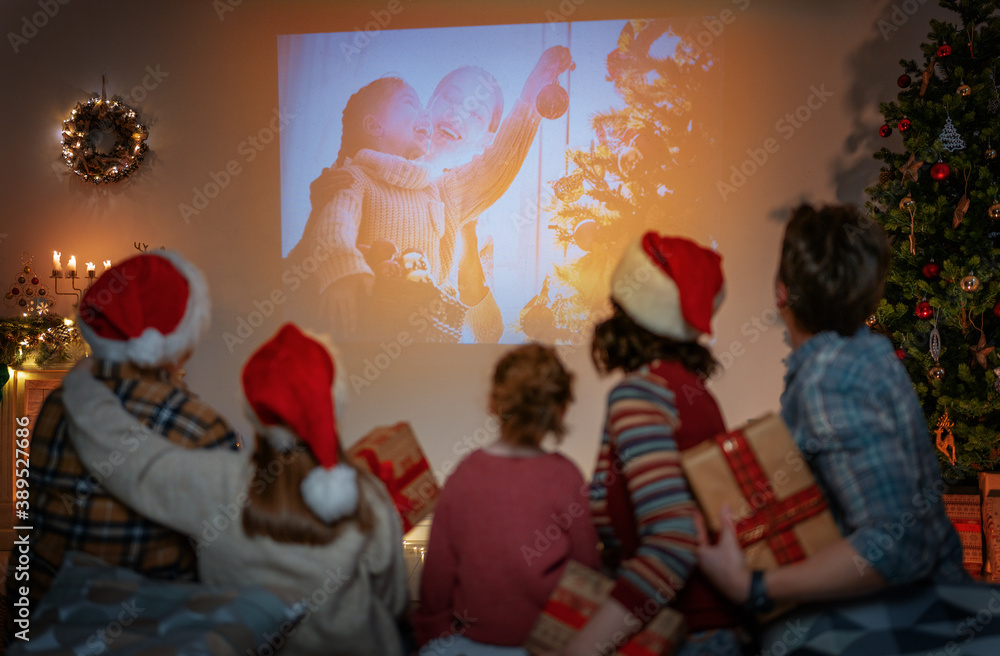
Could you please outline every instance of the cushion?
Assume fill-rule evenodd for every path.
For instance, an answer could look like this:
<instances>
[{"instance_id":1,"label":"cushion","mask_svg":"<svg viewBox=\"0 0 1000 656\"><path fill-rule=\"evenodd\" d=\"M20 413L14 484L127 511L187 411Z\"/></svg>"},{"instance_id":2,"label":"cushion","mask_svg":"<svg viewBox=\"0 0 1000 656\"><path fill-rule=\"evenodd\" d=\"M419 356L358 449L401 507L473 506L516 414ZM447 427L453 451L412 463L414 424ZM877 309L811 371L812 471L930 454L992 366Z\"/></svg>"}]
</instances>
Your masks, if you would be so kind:
<instances>
[{"instance_id":1,"label":"cushion","mask_svg":"<svg viewBox=\"0 0 1000 656\"><path fill-rule=\"evenodd\" d=\"M255 585L227 588L188 582L153 580L126 568L110 566L94 556L77 552L69 552L51 587L32 614L27 642L12 636L8 644L8 654L69 655L96 654L124 655L139 654L160 656L187 655L241 655L247 653L272 653L282 644L306 612L294 592Z\"/></svg>"}]
</instances>

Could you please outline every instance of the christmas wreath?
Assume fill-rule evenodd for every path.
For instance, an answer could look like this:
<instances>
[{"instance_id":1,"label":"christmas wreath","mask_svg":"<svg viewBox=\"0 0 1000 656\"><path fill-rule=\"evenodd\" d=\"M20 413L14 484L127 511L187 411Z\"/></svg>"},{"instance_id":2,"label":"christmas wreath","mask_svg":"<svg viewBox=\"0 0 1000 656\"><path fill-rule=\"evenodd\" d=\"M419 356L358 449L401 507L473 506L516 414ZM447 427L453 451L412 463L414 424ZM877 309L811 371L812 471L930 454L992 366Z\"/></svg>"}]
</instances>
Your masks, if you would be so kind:
<instances>
[{"instance_id":1,"label":"christmas wreath","mask_svg":"<svg viewBox=\"0 0 1000 656\"><path fill-rule=\"evenodd\" d=\"M64 160L74 173L90 183L98 184L123 180L138 167L148 149L146 141L149 131L139 122L137 112L126 104L121 97L113 96L109 102L102 92L102 96L93 98L85 103L78 103L63 125L62 152ZM106 140L113 140L113 145L108 149L103 145Z\"/></svg>"}]
</instances>

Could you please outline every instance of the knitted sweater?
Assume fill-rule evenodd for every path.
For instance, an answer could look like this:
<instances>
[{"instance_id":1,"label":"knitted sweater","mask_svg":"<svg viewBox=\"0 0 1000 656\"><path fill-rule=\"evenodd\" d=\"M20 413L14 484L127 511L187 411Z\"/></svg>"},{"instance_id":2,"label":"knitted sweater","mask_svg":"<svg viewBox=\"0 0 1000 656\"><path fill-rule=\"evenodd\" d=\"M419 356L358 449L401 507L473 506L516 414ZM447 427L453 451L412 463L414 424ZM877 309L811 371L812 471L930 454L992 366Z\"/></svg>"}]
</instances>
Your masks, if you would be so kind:
<instances>
[{"instance_id":1,"label":"knitted sweater","mask_svg":"<svg viewBox=\"0 0 1000 656\"><path fill-rule=\"evenodd\" d=\"M83 463L116 463L101 482L131 508L164 525L190 536L198 548L199 573L204 583L226 586L258 584L300 592L309 614L288 637L285 651L292 654L399 655L402 649L396 624L408 598L399 518L383 487L375 482L360 484L360 490L374 510L375 525L367 535L349 523L332 543L318 546L280 543L264 536L248 537L242 529L241 512L246 503L253 467L249 452L191 451L174 445L154 433L138 431L135 418L125 412L117 398L80 365L64 378L64 403L75 419L69 433Z\"/></svg>"},{"instance_id":2,"label":"knitted sweater","mask_svg":"<svg viewBox=\"0 0 1000 656\"><path fill-rule=\"evenodd\" d=\"M609 393L607 417L596 471L591 489L591 511L605 550L620 554L617 581L611 595L629 609L645 609L650 599L660 605L671 604L685 615L690 630L695 631L736 625L738 618L737 611L695 568L694 502L680 466L680 452L724 431L724 423L713 396L704 388L704 381L678 363L657 361L628 375Z\"/></svg>"},{"instance_id":3,"label":"knitted sweater","mask_svg":"<svg viewBox=\"0 0 1000 656\"><path fill-rule=\"evenodd\" d=\"M534 457L505 457L477 450L468 456L448 479L435 510L421 582L421 603L412 620L420 643L458 632L480 643L515 646L523 644L570 559L596 569L598 565L597 538L590 516L587 501L587 486L575 464L555 452Z\"/></svg>"},{"instance_id":4,"label":"knitted sweater","mask_svg":"<svg viewBox=\"0 0 1000 656\"><path fill-rule=\"evenodd\" d=\"M373 274L357 245L387 239L401 251L418 248L427 258L432 279L439 285L447 281L451 273L458 230L461 225L479 216L503 195L515 178L534 139L541 118L530 104L518 100L498 131L493 144L469 163L447 170L438 178L432 180L430 166L366 149L360 150L345 168L355 178L351 187L338 193L330 203L310 216L302 240L306 245L321 244L328 249L329 255L319 265L319 294L338 279L354 274Z\"/></svg>"}]
</instances>

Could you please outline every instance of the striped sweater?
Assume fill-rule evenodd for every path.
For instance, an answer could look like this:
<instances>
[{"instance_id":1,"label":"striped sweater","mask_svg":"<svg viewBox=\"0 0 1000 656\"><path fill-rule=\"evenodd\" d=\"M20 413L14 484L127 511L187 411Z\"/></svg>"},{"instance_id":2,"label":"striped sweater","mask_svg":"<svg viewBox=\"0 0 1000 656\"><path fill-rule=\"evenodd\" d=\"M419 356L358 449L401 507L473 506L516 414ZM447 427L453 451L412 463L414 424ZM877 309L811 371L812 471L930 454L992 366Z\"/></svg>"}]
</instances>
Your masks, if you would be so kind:
<instances>
[{"instance_id":1,"label":"striped sweater","mask_svg":"<svg viewBox=\"0 0 1000 656\"><path fill-rule=\"evenodd\" d=\"M656 361L628 375L609 393L607 415L598 462L591 489L591 512L605 551L620 556L613 597L643 620L651 619L651 610L669 603L684 613L691 631L735 625L738 621L736 609L717 592L695 568L696 539L693 516L696 507L680 465L680 452L725 431L719 408L701 378L675 362Z\"/></svg>"}]
</instances>

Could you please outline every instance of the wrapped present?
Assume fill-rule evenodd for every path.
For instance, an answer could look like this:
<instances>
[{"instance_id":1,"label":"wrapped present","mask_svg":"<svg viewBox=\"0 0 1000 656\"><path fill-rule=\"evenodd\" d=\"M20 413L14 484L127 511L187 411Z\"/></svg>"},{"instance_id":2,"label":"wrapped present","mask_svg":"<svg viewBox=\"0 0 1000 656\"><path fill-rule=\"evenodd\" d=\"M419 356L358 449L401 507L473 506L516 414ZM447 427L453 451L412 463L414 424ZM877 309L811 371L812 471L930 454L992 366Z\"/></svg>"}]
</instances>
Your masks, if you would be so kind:
<instances>
[{"instance_id":1,"label":"wrapped present","mask_svg":"<svg viewBox=\"0 0 1000 656\"><path fill-rule=\"evenodd\" d=\"M736 519L736 533L750 568L766 570L802 560L841 537L821 491L782 419L775 414L746 424L742 429L720 435L682 453L682 465L691 488L703 512L709 529L717 534L722 526L721 507L728 504Z\"/></svg>"},{"instance_id":2,"label":"wrapped present","mask_svg":"<svg viewBox=\"0 0 1000 656\"><path fill-rule=\"evenodd\" d=\"M983 531L984 527L981 501L979 494L943 494L942 499L947 515L957 531L963 547L963 564L966 570L974 577L981 578L983 565Z\"/></svg>"},{"instance_id":3,"label":"wrapped present","mask_svg":"<svg viewBox=\"0 0 1000 656\"><path fill-rule=\"evenodd\" d=\"M348 450L348 454L356 464L376 475L386 486L402 519L404 532L408 531L432 511L440 494L440 489L423 452L409 424L402 422L392 426L376 428L360 440Z\"/></svg>"},{"instance_id":4,"label":"wrapped present","mask_svg":"<svg viewBox=\"0 0 1000 656\"><path fill-rule=\"evenodd\" d=\"M980 472L978 477L981 497L984 499L989 496L994 492L1000 493L1000 472Z\"/></svg>"},{"instance_id":5,"label":"wrapped present","mask_svg":"<svg viewBox=\"0 0 1000 656\"><path fill-rule=\"evenodd\" d=\"M524 648L531 654L562 651L576 632L586 625L590 617L604 601L608 599L614 586L614 580L575 561L570 561L529 636ZM683 615L670 608L663 608L644 627L616 652L616 656L667 656L672 653L685 634Z\"/></svg>"},{"instance_id":6,"label":"wrapped present","mask_svg":"<svg viewBox=\"0 0 1000 656\"><path fill-rule=\"evenodd\" d=\"M990 574L989 580L995 582L1000 580L1000 488L983 498L982 509L983 534L985 550L983 555L987 570Z\"/></svg>"}]
</instances>

